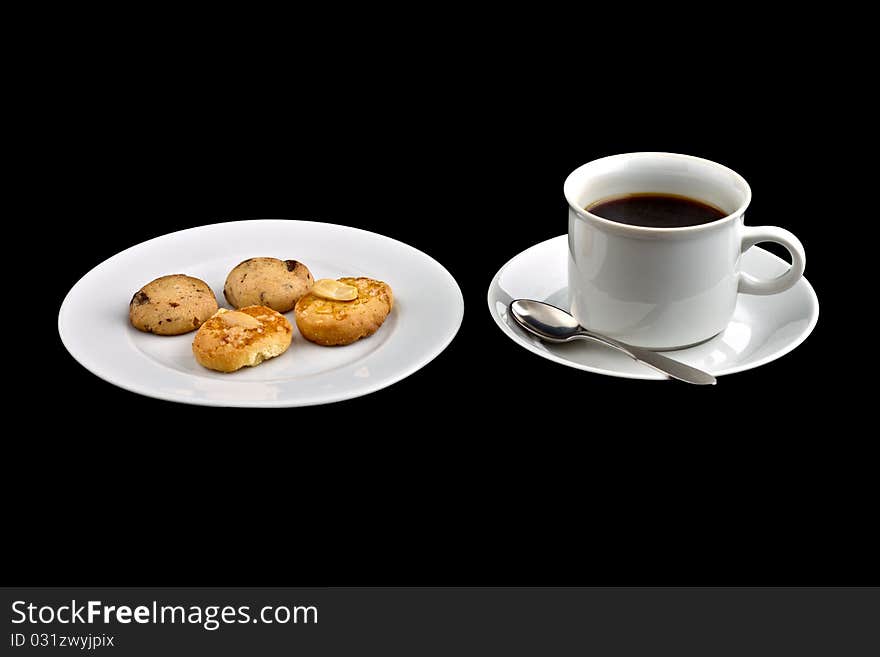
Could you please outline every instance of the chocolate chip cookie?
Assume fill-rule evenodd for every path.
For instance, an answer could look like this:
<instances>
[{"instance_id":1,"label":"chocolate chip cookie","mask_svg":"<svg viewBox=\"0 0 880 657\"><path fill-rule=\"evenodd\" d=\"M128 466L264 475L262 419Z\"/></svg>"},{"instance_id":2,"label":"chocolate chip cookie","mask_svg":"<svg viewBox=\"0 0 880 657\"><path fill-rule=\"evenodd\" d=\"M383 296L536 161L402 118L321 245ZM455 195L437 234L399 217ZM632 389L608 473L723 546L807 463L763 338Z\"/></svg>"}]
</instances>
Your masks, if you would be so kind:
<instances>
[{"instance_id":1,"label":"chocolate chip cookie","mask_svg":"<svg viewBox=\"0 0 880 657\"><path fill-rule=\"evenodd\" d=\"M269 257L259 257L245 260L234 268L227 277L224 288L224 296L235 309L253 305L263 305L282 313L290 311L299 299L308 292L314 281L311 273L304 264L294 260L281 260Z\"/></svg>"},{"instance_id":2,"label":"chocolate chip cookie","mask_svg":"<svg viewBox=\"0 0 880 657\"><path fill-rule=\"evenodd\" d=\"M197 329L219 309L214 293L208 285L200 279L181 274L163 276L152 281L135 293L130 303L129 316L132 325L139 330L160 335L176 335L186 333Z\"/></svg>"}]
</instances>

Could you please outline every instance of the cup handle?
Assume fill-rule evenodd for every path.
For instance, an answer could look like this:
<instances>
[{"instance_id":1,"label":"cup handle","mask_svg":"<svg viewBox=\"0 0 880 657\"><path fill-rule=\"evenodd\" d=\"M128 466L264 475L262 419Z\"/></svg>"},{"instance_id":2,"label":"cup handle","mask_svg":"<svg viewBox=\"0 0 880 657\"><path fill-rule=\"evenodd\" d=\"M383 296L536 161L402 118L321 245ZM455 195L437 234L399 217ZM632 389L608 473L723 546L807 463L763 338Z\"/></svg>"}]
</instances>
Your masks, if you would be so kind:
<instances>
[{"instance_id":1,"label":"cup handle","mask_svg":"<svg viewBox=\"0 0 880 657\"><path fill-rule=\"evenodd\" d=\"M791 256L792 264L786 272L775 278L767 280L760 280L744 272L740 272L738 291L745 294L766 295L778 293L786 290L795 284L803 274L805 267L805 254L803 246L797 237L787 230L778 227L770 226L749 227L743 226L741 249L743 253L756 244L762 242L775 242L786 248Z\"/></svg>"}]
</instances>

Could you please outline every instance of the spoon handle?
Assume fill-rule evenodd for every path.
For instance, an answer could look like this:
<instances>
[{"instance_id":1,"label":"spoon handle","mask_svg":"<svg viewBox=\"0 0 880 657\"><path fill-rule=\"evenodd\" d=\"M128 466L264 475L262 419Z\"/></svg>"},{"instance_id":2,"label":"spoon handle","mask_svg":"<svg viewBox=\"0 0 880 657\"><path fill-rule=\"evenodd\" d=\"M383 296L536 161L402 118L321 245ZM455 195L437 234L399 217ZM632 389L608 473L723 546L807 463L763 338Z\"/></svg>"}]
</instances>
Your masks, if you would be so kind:
<instances>
[{"instance_id":1,"label":"spoon handle","mask_svg":"<svg viewBox=\"0 0 880 657\"><path fill-rule=\"evenodd\" d=\"M689 383L699 385L712 385L716 383L715 377L708 373L667 357L659 353L617 341L611 338L592 333L583 328L577 335L581 338L598 342L619 350L633 358L673 378Z\"/></svg>"}]
</instances>

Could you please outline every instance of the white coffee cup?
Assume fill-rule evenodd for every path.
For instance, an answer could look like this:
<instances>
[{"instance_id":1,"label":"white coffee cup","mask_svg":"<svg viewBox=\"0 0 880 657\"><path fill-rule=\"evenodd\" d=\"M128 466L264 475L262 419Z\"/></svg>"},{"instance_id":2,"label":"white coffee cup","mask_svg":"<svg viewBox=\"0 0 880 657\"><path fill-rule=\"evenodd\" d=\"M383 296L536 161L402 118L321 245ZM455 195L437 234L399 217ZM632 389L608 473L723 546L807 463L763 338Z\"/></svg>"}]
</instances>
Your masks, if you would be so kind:
<instances>
[{"instance_id":1,"label":"white coffee cup","mask_svg":"<svg viewBox=\"0 0 880 657\"><path fill-rule=\"evenodd\" d=\"M656 350L679 348L706 341L724 330L733 315L737 293L767 295L782 292L796 283L805 269L805 252L800 242L791 232L774 226L748 227L742 223L752 192L742 176L722 165L700 158L679 154L646 152L616 155L592 161L574 170L564 182L564 193L569 206L569 289L572 313L582 326L632 344ZM599 201L633 193L675 194L702 201L729 213L722 219L694 226L659 228L630 225L604 219L584 209ZM760 281L740 270L741 254L759 242L777 242L790 252L793 263L786 272L774 279Z\"/></svg>"}]
</instances>

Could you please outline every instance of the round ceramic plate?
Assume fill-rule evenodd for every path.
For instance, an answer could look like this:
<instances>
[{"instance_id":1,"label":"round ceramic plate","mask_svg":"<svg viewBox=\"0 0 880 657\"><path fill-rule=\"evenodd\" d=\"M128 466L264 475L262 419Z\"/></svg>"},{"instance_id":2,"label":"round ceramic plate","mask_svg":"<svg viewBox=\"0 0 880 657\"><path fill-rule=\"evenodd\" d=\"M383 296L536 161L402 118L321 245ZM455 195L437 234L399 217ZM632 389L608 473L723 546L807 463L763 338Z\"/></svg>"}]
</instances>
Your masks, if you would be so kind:
<instances>
[{"instance_id":1,"label":"round ceramic plate","mask_svg":"<svg viewBox=\"0 0 880 657\"><path fill-rule=\"evenodd\" d=\"M213 224L165 235L131 247L100 264L78 281L63 301L58 320L60 337L71 355L91 372L113 384L143 395L185 403L222 406L289 407L328 403L368 394L401 380L430 362L453 340L463 318L463 298L457 283L445 268L424 253L399 241L360 229L324 223L286 220L258 220ZM221 292L228 272L241 261L261 255L305 262L316 279L360 275L385 281L393 287L395 306L383 325L373 336L344 347L322 347L306 341L297 331L293 311L286 315L294 328L293 343L287 352L258 366L223 375L206 369L196 362L190 349L195 332L177 336L159 336L136 331L128 321L128 305L133 294L146 283L165 274L185 273L206 281L213 289L220 305L228 307Z\"/></svg>"},{"instance_id":2,"label":"round ceramic plate","mask_svg":"<svg viewBox=\"0 0 880 657\"><path fill-rule=\"evenodd\" d=\"M567 281L567 236L562 235L534 246L517 255L501 268L490 285L488 299L490 313L504 333L524 348L543 357L570 367L597 373L626 378L663 380L667 377L617 351L599 344L583 341L561 344L545 343L527 334L508 317L508 304L516 298L540 300L565 309L569 308ZM782 293L766 296L739 294L733 318L723 333L704 343L687 349L664 352L667 356L719 376L754 368L779 358L799 345L811 333L818 319L818 301L812 286L802 277L793 287ZM762 279L775 277L785 271L789 265L776 256L758 247L752 247L742 256L742 270Z\"/></svg>"}]
</instances>

